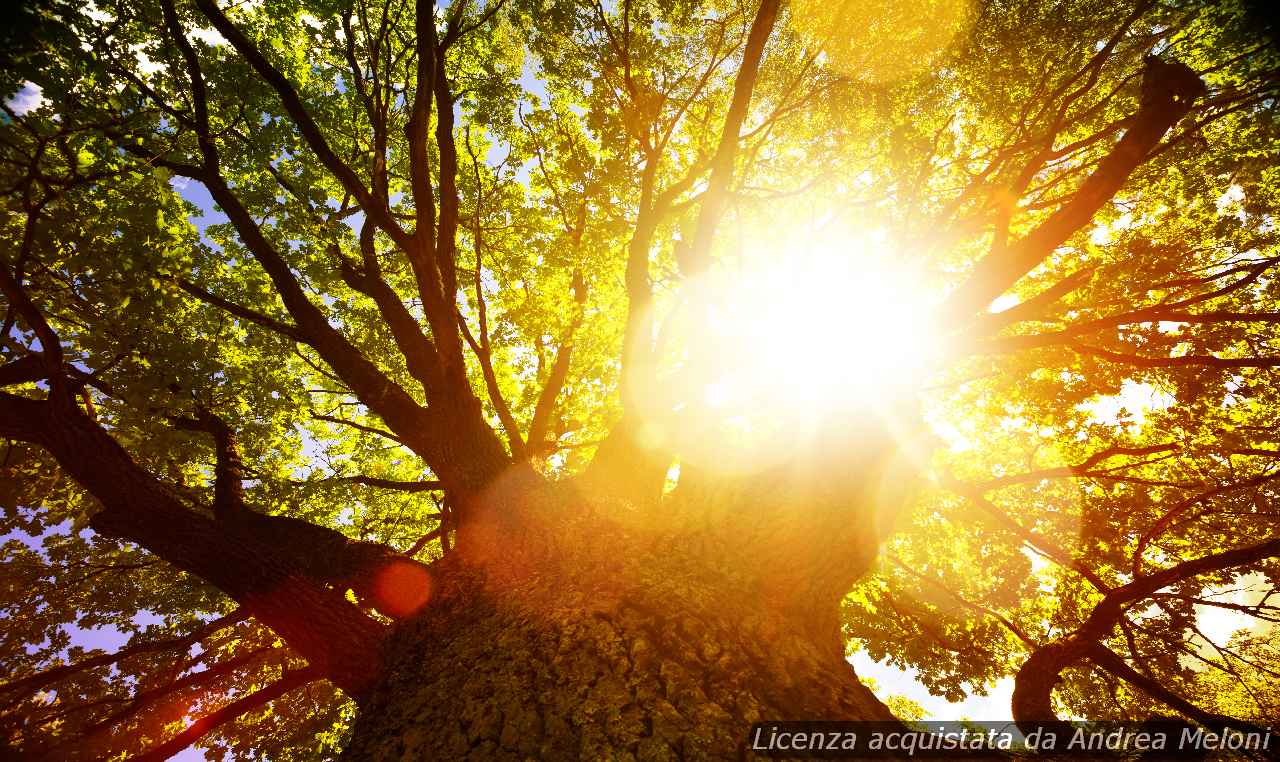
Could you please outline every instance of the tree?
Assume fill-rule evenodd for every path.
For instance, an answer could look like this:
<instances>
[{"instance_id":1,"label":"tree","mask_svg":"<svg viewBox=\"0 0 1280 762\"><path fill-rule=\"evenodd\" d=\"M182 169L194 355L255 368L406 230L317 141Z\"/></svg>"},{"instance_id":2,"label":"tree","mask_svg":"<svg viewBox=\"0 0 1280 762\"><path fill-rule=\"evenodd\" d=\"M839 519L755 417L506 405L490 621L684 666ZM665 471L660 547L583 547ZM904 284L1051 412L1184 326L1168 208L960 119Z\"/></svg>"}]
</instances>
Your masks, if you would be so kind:
<instances>
[{"instance_id":1,"label":"tree","mask_svg":"<svg viewBox=\"0 0 1280 762\"><path fill-rule=\"evenodd\" d=\"M5 71L0 286L5 298L0 402L6 542L3 723L16 750L59 758L164 757L190 744L276 759L422 757L737 758L752 721L785 718L894 719L845 659L851 647L917 670L927 687L954 699L1013 675L1015 719L1144 717L1148 706L1216 728L1275 722L1277 554L1276 322L1277 52L1245 4L1153 2L684 3L487 0L483 3L163 0L83 6L52 0L28 12ZM1213 608L1244 618L1231 640L1202 631ZM74 642L93 628L114 628L126 641L114 652Z\"/></svg>"}]
</instances>

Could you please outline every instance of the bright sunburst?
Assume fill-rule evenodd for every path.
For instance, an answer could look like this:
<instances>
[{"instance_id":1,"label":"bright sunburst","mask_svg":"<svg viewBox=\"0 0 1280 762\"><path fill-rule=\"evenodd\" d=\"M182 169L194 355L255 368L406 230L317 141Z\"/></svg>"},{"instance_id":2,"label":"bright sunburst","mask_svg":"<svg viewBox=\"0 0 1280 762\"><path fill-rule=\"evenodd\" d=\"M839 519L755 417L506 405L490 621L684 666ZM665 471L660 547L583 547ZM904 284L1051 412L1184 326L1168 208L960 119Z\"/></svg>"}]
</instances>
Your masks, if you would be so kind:
<instances>
[{"instance_id":1,"label":"bright sunburst","mask_svg":"<svg viewBox=\"0 0 1280 762\"><path fill-rule=\"evenodd\" d=\"M931 329L926 289L884 235L869 233L823 233L806 239L796 234L781 244L764 237L757 245L746 247L737 261L686 286L673 316L662 324L660 340L665 360L657 389L647 390L654 427L665 440L675 435L677 449L706 447L708 431L717 431L715 459L724 459L727 447L755 458L787 446L795 436L836 416L858 411L880 413L915 390L937 354L937 339Z\"/></svg>"}]
</instances>

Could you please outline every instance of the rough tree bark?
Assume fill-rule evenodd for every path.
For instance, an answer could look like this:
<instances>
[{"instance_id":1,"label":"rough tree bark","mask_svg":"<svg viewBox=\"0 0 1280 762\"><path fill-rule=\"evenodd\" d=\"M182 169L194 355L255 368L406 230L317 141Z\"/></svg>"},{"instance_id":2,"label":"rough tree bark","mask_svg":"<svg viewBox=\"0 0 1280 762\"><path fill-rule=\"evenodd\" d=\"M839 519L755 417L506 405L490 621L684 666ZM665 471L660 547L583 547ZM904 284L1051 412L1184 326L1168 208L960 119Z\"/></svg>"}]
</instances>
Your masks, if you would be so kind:
<instances>
[{"instance_id":1,"label":"rough tree bark","mask_svg":"<svg viewBox=\"0 0 1280 762\"><path fill-rule=\"evenodd\" d=\"M445 758L736 759L743 755L751 723L768 718L894 720L887 708L859 682L846 658L838 623L838 605L850 583L867 569L904 493L883 486L904 484L908 466L879 426L847 422L812 451L749 481L708 482L665 508L662 516L564 485L544 483L517 466L483 498L495 515L475 521L456 552L432 566L432 597L422 614L401 624L386 644L385 676L363 700L353 740L344 757L351 760Z\"/></svg>"}]
</instances>

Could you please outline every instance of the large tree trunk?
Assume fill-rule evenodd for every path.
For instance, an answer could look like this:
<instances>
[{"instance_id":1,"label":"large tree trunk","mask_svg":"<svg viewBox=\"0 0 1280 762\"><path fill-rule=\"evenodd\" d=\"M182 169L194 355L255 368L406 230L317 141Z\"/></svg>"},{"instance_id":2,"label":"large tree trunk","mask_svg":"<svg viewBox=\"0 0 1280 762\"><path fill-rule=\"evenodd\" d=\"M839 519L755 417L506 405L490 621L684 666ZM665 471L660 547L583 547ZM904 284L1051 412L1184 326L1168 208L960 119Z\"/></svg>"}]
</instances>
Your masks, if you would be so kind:
<instances>
[{"instance_id":1,"label":"large tree trunk","mask_svg":"<svg viewBox=\"0 0 1280 762\"><path fill-rule=\"evenodd\" d=\"M655 594L618 594L613 585L585 585L568 575L539 575L520 591L483 588L462 569L454 569L438 591L450 601L404 629L391 641L387 676L364 702L346 759L361 760L448 758L643 759L739 758L752 722L768 719L805 718L892 720L891 714L856 678L837 643L816 641L811 633L744 594L729 602L708 587ZM661 565L641 571L652 559L639 557L627 561L636 573L661 575Z\"/></svg>"},{"instance_id":2,"label":"large tree trunk","mask_svg":"<svg viewBox=\"0 0 1280 762\"><path fill-rule=\"evenodd\" d=\"M863 500L834 511L834 494L849 498L855 482L879 484L884 471L883 448L870 446L859 467L821 479L823 493L800 487L814 482L814 471L786 468L760 479L758 513L740 499L698 491L649 512L513 475L485 501L498 519L471 526L458 551L434 566L432 600L420 616L404 623L388 642L385 677L364 699L346 759L505 758L662 759L741 758L752 722L782 719L894 720L888 709L858 680L846 659L838 624L838 604L852 581L869 567L886 526L882 489L858 487Z\"/></svg>"}]
</instances>

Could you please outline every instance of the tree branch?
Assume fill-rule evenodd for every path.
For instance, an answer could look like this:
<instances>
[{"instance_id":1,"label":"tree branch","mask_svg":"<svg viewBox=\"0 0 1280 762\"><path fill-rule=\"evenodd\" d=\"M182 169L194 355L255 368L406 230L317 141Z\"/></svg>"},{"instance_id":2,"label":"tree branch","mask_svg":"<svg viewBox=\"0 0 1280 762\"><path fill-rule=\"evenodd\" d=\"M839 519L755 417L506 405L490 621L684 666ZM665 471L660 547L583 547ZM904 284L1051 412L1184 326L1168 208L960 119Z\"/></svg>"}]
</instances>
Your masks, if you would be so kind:
<instances>
[{"instance_id":1,"label":"tree branch","mask_svg":"<svg viewBox=\"0 0 1280 762\"><path fill-rule=\"evenodd\" d=\"M93 516L90 526L101 534L134 542L179 568L206 580L242 604L246 612L266 624L351 695L359 695L380 671L378 648L384 629L335 592L300 569L296 555L286 546L265 541L258 528L247 523L218 521L188 510L180 498L134 462L114 438L80 411L71 401L54 399L38 401L0 392L0 434L38 444L51 453L66 472L99 500L105 509Z\"/></svg>"},{"instance_id":2,"label":"tree branch","mask_svg":"<svg viewBox=\"0 0 1280 762\"><path fill-rule=\"evenodd\" d=\"M307 343L306 339L298 328L217 296L185 278L174 278L175 283L183 290L200 300L218 308L234 316L241 318L298 342Z\"/></svg>"},{"instance_id":3,"label":"tree branch","mask_svg":"<svg viewBox=\"0 0 1280 762\"><path fill-rule=\"evenodd\" d=\"M381 478L362 475L355 475L351 476L331 477L318 480L306 481L297 481L296 484L305 485L319 483L347 483L360 484L377 488L401 491L412 493L438 491L443 490L443 483L437 480L405 481Z\"/></svg>"},{"instance_id":4,"label":"tree branch","mask_svg":"<svg viewBox=\"0 0 1280 762\"><path fill-rule=\"evenodd\" d=\"M1280 537L1256 544L1179 563L1161 570L1137 577L1127 584L1109 590L1093 608L1082 624L1066 636L1035 651L1022 666L1015 677L1012 706L1014 718L1020 728L1029 729L1037 723L1056 720L1051 703L1051 694L1061 672L1072 664L1095 653L1094 646L1108 636L1122 618L1127 607L1171 585L1188 580L1205 573L1230 569L1280 555Z\"/></svg>"},{"instance_id":5,"label":"tree branch","mask_svg":"<svg viewBox=\"0 0 1280 762\"><path fill-rule=\"evenodd\" d=\"M548 440L550 423L557 399L565 384L570 367L573 349L573 338L583 319L583 308L587 297L585 283L580 272L575 271L573 283L573 294L577 309L575 317L561 341L550 371L537 401L528 432L528 442L531 453L538 453L553 444Z\"/></svg>"},{"instance_id":6,"label":"tree branch","mask_svg":"<svg viewBox=\"0 0 1280 762\"><path fill-rule=\"evenodd\" d=\"M1280 367L1280 357L1253 357L1225 358L1212 355L1185 355L1173 357L1146 357L1134 354L1118 353L1097 347L1088 346L1072 342L1067 345L1077 353L1101 358L1109 362L1145 368L1198 366L1228 369L1241 368L1269 368Z\"/></svg>"},{"instance_id":7,"label":"tree branch","mask_svg":"<svg viewBox=\"0 0 1280 762\"><path fill-rule=\"evenodd\" d=\"M220 520L228 520L238 513L246 510L242 481L244 470L235 434L221 418L207 410L201 409L197 418L174 417L170 419L177 428L192 431L202 431L212 435L215 442L216 460L214 472L214 516Z\"/></svg>"},{"instance_id":8,"label":"tree branch","mask_svg":"<svg viewBox=\"0 0 1280 762\"><path fill-rule=\"evenodd\" d=\"M145 753L129 758L134 762L163 762L194 743L211 731L290 692L295 689L321 678L322 674L313 668L309 667L301 670L287 671L281 679L240 698L209 714L198 719L175 737Z\"/></svg>"},{"instance_id":9,"label":"tree branch","mask_svg":"<svg viewBox=\"0 0 1280 762\"><path fill-rule=\"evenodd\" d=\"M241 607L232 612L205 623L190 633L179 637L144 642L131 645L112 653L106 653L84 659L75 663L56 667L0 685L0 693L14 693L13 700L24 695L28 695L69 676L95 667L106 666L142 654L160 651L184 651L214 633L248 619L248 613Z\"/></svg>"},{"instance_id":10,"label":"tree branch","mask_svg":"<svg viewBox=\"0 0 1280 762\"><path fill-rule=\"evenodd\" d=\"M1179 63L1166 63L1154 58L1148 60L1143 80L1141 104L1124 135L1073 195L1069 201L1023 238L1005 247L998 247L977 263L968 279L952 293L942 307L941 314L949 319L968 322L981 313L988 304L1041 262L1085 224L1116 194L1133 171L1144 162L1166 132L1190 110L1194 102L1205 90L1205 85L1189 68Z\"/></svg>"},{"instance_id":11,"label":"tree branch","mask_svg":"<svg viewBox=\"0 0 1280 762\"><path fill-rule=\"evenodd\" d=\"M269 63L257 47L218 7L215 0L195 0L195 4L215 28L236 50L277 94L290 117L319 161L358 202L368 217L372 219L402 246L408 243L410 237L395 221L386 205L376 201L353 170L334 153L293 86L281 72ZM178 44L182 46L186 36L178 34Z\"/></svg>"},{"instance_id":12,"label":"tree branch","mask_svg":"<svg viewBox=\"0 0 1280 762\"><path fill-rule=\"evenodd\" d=\"M1096 642L1089 645L1087 652L1087 658L1114 676L1141 690L1149 696L1202 725L1218 730L1231 728L1246 732L1258 732L1262 729L1252 724L1206 711L1170 690L1161 683L1146 676L1129 666L1120 656L1101 644Z\"/></svg>"},{"instance_id":13,"label":"tree branch","mask_svg":"<svg viewBox=\"0 0 1280 762\"><path fill-rule=\"evenodd\" d=\"M686 276L694 276L709 267L710 248L729 196L730 187L733 182L741 129L748 113L765 47L773 29L779 8L779 0L762 0L751 25L744 50L742 63L735 78L733 94L711 165L711 173L706 191L702 197L702 203L692 242L681 265Z\"/></svg>"}]
</instances>

